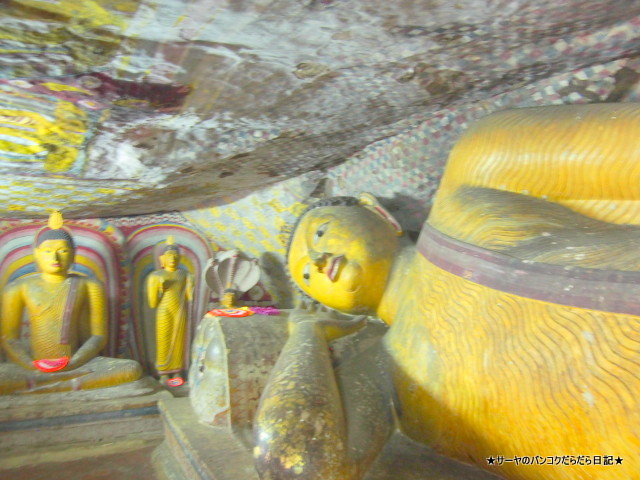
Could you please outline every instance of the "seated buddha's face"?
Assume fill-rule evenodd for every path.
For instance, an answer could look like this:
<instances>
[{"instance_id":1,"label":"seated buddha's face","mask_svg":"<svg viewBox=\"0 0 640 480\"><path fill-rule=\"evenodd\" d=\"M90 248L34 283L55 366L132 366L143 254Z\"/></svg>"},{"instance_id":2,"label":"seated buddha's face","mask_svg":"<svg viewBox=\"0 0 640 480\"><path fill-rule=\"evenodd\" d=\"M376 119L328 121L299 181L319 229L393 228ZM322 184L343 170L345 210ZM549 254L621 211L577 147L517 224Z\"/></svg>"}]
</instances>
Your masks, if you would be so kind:
<instances>
[{"instance_id":1,"label":"seated buddha's face","mask_svg":"<svg viewBox=\"0 0 640 480\"><path fill-rule=\"evenodd\" d=\"M328 206L311 209L302 219L293 234L288 256L288 266L294 280L302 290L316 300L331 308L348 313L374 313L381 299L398 245L398 239L392 227L379 216L364 206Z\"/></svg>"},{"instance_id":2,"label":"seated buddha's face","mask_svg":"<svg viewBox=\"0 0 640 480\"><path fill-rule=\"evenodd\" d=\"M41 272L51 274L66 274L70 268L73 262L74 253L73 249L66 240L58 239L44 240L34 251L34 256L37 264Z\"/></svg>"}]
</instances>

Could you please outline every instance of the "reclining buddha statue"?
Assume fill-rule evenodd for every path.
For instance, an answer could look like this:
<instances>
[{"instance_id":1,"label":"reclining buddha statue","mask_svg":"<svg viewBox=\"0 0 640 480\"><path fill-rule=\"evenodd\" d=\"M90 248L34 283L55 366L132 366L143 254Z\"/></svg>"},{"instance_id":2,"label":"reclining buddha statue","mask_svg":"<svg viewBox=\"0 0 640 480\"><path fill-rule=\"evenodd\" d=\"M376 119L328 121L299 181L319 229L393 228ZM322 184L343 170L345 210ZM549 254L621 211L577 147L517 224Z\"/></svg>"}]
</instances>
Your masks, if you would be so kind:
<instances>
[{"instance_id":1,"label":"reclining buddha statue","mask_svg":"<svg viewBox=\"0 0 640 480\"><path fill-rule=\"evenodd\" d=\"M135 360L100 357L99 353L107 343L107 321L103 286L98 281L70 272L75 253L75 244L70 232L64 227L61 213L55 212L50 215L49 224L37 233L34 243L34 256L40 273L23 277L9 284L2 293L2 316L0 320L2 346L10 362L0 364L0 394L21 393L39 393L101 388L114 386L139 379L143 373L141 367ZM30 341L28 345L21 339L21 323L25 309L29 319Z\"/></svg>"},{"instance_id":2,"label":"reclining buddha statue","mask_svg":"<svg viewBox=\"0 0 640 480\"><path fill-rule=\"evenodd\" d=\"M327 342L358 327L363 321L339 319L318 311L295 310L289 321L290 335L261 398L254 427L256 465L263 479L361 479L396 426L411 438L453 458L479 466L508 479L595 479L618 480L637 478L640 467L640 193L640 104L596 104L528 108L495 113L477 122L462 137L452 151L432 209L415 246L402 240L400 224L370 195L328 198L309 208L298 220L287 253L288 267L297 286L319 303L344 313L376 315L391 326L377 349L334 371Z\"/></svg>"}]
</instances>

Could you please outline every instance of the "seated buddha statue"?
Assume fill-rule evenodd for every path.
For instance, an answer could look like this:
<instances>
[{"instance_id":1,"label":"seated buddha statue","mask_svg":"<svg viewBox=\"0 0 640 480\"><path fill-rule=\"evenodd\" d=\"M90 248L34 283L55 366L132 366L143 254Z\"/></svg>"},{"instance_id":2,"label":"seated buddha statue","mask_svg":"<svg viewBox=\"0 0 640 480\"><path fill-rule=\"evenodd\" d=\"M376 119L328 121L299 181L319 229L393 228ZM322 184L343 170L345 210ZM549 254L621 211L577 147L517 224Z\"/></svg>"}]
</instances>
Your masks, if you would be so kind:
<instances>
[{"instance_id":1,"label":"seated buddha statue","mask_svg":"<svg viewBox=\"0 0 640 480\"><path fill-rule=\"evenodd\" d=\"M182 376L185 356L188 321L189 304L193 296L193 280L191 274L186 270L179 268L181 256L178 245L174 243L173 237L169 236L166 242L160 247L162 252L159 257L161 268L151 272L147 278L147 290L149 306L156 309L156 360L155 364L161 383L171 386L181 386L184 382Z\"/></svg>"},{"instance_id":2,"label":"seated buddha statue","mask_svg":"<svg viewBox=\"0 0 640 480\"><path fill-rule=\"evenodd\" d=\"M75 244L70 232L64 227L61 213L53 212L49 219L49 224L38 232L34 242L34 257L40 273L23 277L9 284L2 293L2 306L0 323L2 346L10 362L0 364L0 394L21 393L39 393L101 388L114 386L139 379L142 374L141 366L134 360L109 358L98 356L107 341L107 322L103 287L98 281L70 272L75 252ZM30 340L27 345L21 338L21 323L25 310L28 317L30 329Z\"/></svg>"},{"instance_id":3,"label":"seated buddha statue","mask_svg":"<svg viewBox=\"0 0 640 480\"><path fill-rule=\"evenodd\" d=\"M492 114L473 125L453 148L432 209L415 246L398 236L402 228L372 196L328 198L306 210L296 224L286 256L291 276L302 291L325 306L350 314L376 315L390 325L378 349L334 372L327 343L356 325L318 312L298 310L290 319L290 335L262 397L254 425L256 465L263 479L361 479L395 428L442 454L479 466L510 480L627 479L637 477L640 439L640 201L640 104L598 104L519 109Z\"/></svg>"}]
</instances>

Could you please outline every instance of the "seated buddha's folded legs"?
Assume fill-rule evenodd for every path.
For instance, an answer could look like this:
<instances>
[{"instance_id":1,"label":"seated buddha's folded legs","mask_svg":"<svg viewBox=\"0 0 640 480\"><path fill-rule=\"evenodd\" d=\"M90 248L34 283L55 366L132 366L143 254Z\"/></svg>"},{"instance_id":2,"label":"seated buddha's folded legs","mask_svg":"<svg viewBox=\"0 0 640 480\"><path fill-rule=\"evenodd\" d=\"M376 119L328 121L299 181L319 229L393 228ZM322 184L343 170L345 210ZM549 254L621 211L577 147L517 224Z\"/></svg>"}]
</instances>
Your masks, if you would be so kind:
<instances>
[{"instance_id":1,"label":"seated buddha's folded legs","mask_svg":"<svg viewBox=\"0 0 640 480\"><path fill-rule=\"evenodd\" d=\"M15 364L9 363L0 363L0 394L23 393L44 393L91 389L104 388L118 385L138 380L142 375L142 368L135 360L101 357L96 357L84 365L74 370L49 373L27 370Z\"/></svg>"}]
</instances>

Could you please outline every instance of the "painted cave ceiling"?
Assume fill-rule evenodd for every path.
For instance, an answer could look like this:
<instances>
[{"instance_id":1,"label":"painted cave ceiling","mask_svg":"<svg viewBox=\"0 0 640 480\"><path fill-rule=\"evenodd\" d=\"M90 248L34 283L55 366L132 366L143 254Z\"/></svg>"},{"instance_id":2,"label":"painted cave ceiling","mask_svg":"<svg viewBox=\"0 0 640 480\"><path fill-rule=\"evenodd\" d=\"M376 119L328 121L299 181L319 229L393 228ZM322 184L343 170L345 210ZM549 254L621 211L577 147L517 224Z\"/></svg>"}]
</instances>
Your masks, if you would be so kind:
<instances>
[{"instance_id":1,"label":"painted cave ceiling","mask_svg":"<svg viewBox=\"0 0 640 480\"><path fill-rule=\"evenodd\" d=\"M323 171L337 165L375 141L399 134L444 108L497 95L545 77L613 59L640 56L640 0L456 0L360 0L3 0L0 4L0 186L4 200L0 205L0 217L38 217L51 208L63 209L68 216L115 216L190 209L238 198L273 183L315 170ZM619 101L623 89L615 86L608 101ZM639 80L623 76L614 78L622 84Z\"/></svg>"}]
</instances>

